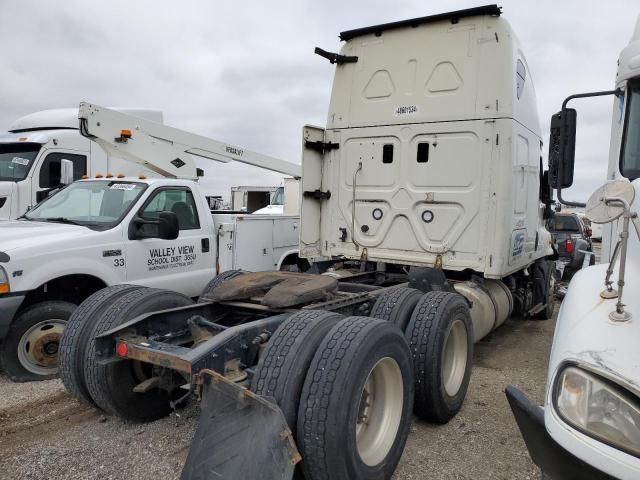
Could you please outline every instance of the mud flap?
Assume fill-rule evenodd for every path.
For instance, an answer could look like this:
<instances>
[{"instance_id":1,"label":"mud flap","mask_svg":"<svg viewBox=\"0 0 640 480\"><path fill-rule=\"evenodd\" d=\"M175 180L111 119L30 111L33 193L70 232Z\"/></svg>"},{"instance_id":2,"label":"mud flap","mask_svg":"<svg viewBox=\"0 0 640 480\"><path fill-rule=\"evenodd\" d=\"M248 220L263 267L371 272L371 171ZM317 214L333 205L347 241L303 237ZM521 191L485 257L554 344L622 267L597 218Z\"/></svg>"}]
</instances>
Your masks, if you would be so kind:
<instances>
[{"instance_id":1,"label":"mud flap","mask_svg":"<svg viewBox=\"0 0 640 480\"><path fill-rule=\"evenodd\" d=\"M238 479L262 479L292 480L295 465L301 458L283 414L277 405L230 381L221 375L211 370L204 370L199 373L202 387L201 417L185 464L181 476L181 480Z\"/></svg>"}]
</instances>

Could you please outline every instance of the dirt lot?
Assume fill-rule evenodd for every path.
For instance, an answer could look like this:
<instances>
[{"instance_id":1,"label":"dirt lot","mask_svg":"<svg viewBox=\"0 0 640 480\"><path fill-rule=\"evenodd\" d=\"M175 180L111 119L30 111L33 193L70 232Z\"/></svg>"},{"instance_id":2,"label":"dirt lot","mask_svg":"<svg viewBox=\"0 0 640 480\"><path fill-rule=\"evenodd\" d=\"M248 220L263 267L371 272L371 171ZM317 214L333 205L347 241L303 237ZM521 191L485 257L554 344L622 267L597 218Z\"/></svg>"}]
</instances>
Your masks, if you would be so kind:
<instances>
[{"instance_id":1,"label":"dirt lot","mask_svg":"<svg viewBox=\"0 0 640 480\"><path fill-rule=\"evenodd\" d=\"M123 477L152 480L178 478L189 447L198 415L197 407L193 406L169 418L145 425L125 425L118 420L81 405L68 395L59 380L26 384L13 384L0 374L0 478L5 479L119 479ZM512 319L497 331L476 345L474 367L469 393L461 413L447 425L440 426L414 421L405 452L394 478L399 479L537 479L539 474L530 460L511 414L503 392L505 384L516 384L540 404L544 390L548 354L554 325L553 321L540 322Z\"/></svg>"}]
</instances>

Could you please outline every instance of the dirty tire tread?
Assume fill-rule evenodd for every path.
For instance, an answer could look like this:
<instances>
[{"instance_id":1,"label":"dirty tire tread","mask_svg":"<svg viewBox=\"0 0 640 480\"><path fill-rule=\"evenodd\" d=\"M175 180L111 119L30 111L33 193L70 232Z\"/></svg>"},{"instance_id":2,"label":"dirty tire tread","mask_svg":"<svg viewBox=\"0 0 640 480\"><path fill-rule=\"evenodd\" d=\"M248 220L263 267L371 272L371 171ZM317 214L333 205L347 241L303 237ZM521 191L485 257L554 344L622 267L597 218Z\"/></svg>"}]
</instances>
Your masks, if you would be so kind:
<instances>
[{"instance_id":1,"label":"dirty tire tread","mask_svg":"<svg viewBox=\"0 0 640 480\"><path fill-rule=\"evenodd\" d=\"M113 401L111 392L107 388L111 367L118 364L102 365L97 362L96 355L96 342L90 342L87 346L85 353L84 364L85 379L88 390L95 403L102 409L119 417L126 422L143 422L152 421L167 415L170 411L169 404L169 398L161 400L162 407L149 403L143 406L131 404L125 407L126 411ZM168 290L150 289L133 290L117 299L95 322L90 335L94 337L119 325L133 318L142 312L133 313L140 302L153 297L165 298L171 295L183 297L183 305L188 305L191 300L183 295ZM140 396L141 401L144 394L135 394Z\"/></svg>"},{"instance_id":2,"label":"dirty tire tread","mask_svg":"<svg viewBox=\"0 0 640 480\"><path fill-rule=\"evenodd\" d=\"M261 357L251 384L251 390L258 394L274 398L282 410L289 425L295 436L299 401L307 371L318 347L329 330L345 316L338 313L320 310L303 310L296 313L283 322L274 333Z\"/></svg>"},{"instance_id":3,"label":"dirty tire tread","mask_svg":"<svg viewBox=\"0 0 640 480\"><path fill-rule=\"evenodd\" d=\"M228 270L217 275L211 280L207 284L203 289L198 301L200 303L209 301L207 297L212 292L221 285L228 280L244 273L246 273L242 270Z\"/></svg>"},{"instance_id":4,"label":"dirty tire tread","mask_svg":"<svg viewBox=\"0 0 640 480\"><path fill-rule=\"evenodd\" d=\"M107 287L96 292L90 296L78 306L69 319L61 339L58 359L59 373L62 381L68 392L81 402L89 405L96 406L87 389L84 377L83 365L84 353L91 329L92 320L103 309L119 297L131 291L145 287L123 284Z\"/></svg>"},{"instance_id":5,"label":"dirty tire tread","mask_svg":"<svg viewBox=\"0 0 640 480\"><path fill-rule=\"evenodd\" d=\"M54 310L58 309L67 315L67 321L77 306L69 302L53 300L48 300L29 306L17 314L10 326L6 336L2 341L0 345L0 362L3 370L13 382L22 382L46 380L56 378L58 374L46 375L37 375L26 370L21 364L17 356L17 347L21 336L31 327L24 327L20 324L29 321L30 316L37 315L38 310L45 309ZM15 349L8 350L6 346L15 344ZM38 318L32 323L35 324L39 323ZM21 330L22 334L18 334Z\"/></svg>"},{"instance_id":6,"label":"dirty tire tread","mask_svg":"<svg viewBox=\"0 0 640 480\"><path fill-rule=\"evenodd\" d=\"M439 291L432 291L424 295L417 305L405 333L406 337L409 342L414 365L415 387L414 413L421 419L440 423L446 423L458 412L462 405L468 386L472 367L471 362L473 355L473 334L469 311L465 299L460 295L455 293ZM453 308L464 310L466 314L466 321L468 340L468 359L465 377L456 397L453 408L443 404L441 396L446 395L443 385L436 385L435 377L439 379L441 374L439 370L441 361L439 357L441 352L437 351L438 335L438 328L442 328L439 324L441 317L440 313L453 301L459 304Z\"/></svg>"},{"instance_id":7,"label":"dirty tire tread","mask_svg":"<svg viewBox=\"0 0 640 480\"><path fill-rule=\"evenodd\" d=\"M297 429L297 441L302 453L302 465L306 480L336 480L344 477L332 475L334 459L327 454L332 432L326 429L331 420L330 408L337 406L330 400L339 393L350 379L340 378L340 372L349 372L353 364L362 361L363 355L360 350L366 349L364 341L373 329L385 329L397 332L406 348L406 341L398 327L384 320L368 317L354 316L343 319L331 329L319 347L310 366L301 396ZM410 376L408 384L407 400L408 404L404 426L401 422L396 442L400 438L400 454L404 446L409 431L413 396L413 387ZM392 471L388 476L375 475L370 478L390 478ZM411 371L410 358L407 357L409 371ZM392 466L393 471L397 464L397 460ZM350 474L343 478L351 478Z\"/></svg>"},{"instance_id":8,"label":"dirty tire tread","mask_svg":"<svg viewBox=\"0 0 640 480\"><path fill-rule=\"evenodd\" d=\"M379 295L369 315L370 317L377 318L389 321L393 321L400 329L404 331L415 306L423 294L420 290L403 287L395 287L387 290Z\"/></svg>"}]
</instances>

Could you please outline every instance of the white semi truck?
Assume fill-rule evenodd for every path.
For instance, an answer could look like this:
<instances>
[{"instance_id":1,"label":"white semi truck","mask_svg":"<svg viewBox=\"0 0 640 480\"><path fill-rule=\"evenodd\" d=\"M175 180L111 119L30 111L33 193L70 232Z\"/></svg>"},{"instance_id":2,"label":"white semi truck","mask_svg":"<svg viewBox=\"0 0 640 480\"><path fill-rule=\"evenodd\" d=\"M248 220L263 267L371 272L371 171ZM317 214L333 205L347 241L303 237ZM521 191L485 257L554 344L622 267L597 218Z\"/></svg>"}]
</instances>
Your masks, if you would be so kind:
<instances>
[{"instance_id":1,"label":"white semi truck","mask_svg":"<svg viewBox=\"0 0 640 480\"><path fill-rule=\"evenodd\" d=\"M45 198L53 191L62 186L61 166L63 158L73 163L73 180L78 180L85 175L93 177L99 173L119 172L128 176L157 176L151 171L138 165L107 154L98 144L84 137L79 132L78 109L67 108L41 111L23 117L15 121L8 132L0 133L0 220L16 219ZM159 123L163 122L162 112L155 110L126 108L118 111Z\"/></svg>"},{"instance_id":2,"label":"white semi truck","mask_svg":"<svg viewBox=\"0 0 640 480\"><path fill-rule=\"evenodd\" d=\"M197 297L210 279L217 273L232 269L258 270L289 269L304 265L298 257L299 216L293 215L248 215L211 213L205 196L197 182L198 174L191 153L220 161L230 161L240 155L245 163L291 175L300 176L300 166L175 129L150 120L84 103L74 114L84 137L74 130L66 134L68 142L82 139L93 170L98 168L90 152L100 151L101 158L121 158L127 169L151 173L157 178L148 178L144 175L127 176L119 171L97 170L102 173L73 183L47 198L16 220L0 222L0 357L3 369L15 381L47 379L57 373L58 345L64 326L78 304L103 287L125 283L172 289L189 297ZM38 147L30 175L36 179L50 158L44 147ZM58 132L48 140L62 145L63 134ZM74 172L78 164L72 160L69 164ZM64 159L75 158L65 150Z\"/></svg>"},{"instance_id":3,"label":"white semi truck","mask_svg":"<svg viewBox=\"0 0 640 480\"><path fill-rule=\"evenodd\" d=\"M342 32L340 54L315 49L336 67L326 128L304 126L300 254L313 261L310 273L276 272L232 272L211 280L196 304L175 292L133 286L104 289L79 307L63 336L61 354L65 361L65 384L77 398L131 422L157 419L194 395L202 400L202 416L181 478L292 478L294 471L308 479L390 479L405 446L413 414L424 420L445 423L460 411L469 384L474 343L499 326L514 312L521 317L549 318L553 309L553 248L544 224L552 203L541 163L541 141L532 76L518 40L496 4Z\"/></svg>"},{"instance_id":4,"label":"white semi truck","mask_svg":"<svg viewBox=\"0 0 640 480\"><path fill-rule=\"evenodd\" d=\"M550 169L554 172L552 185L558 189L558 199L571 206L580 206L579 202L563 200L562 189L571 187L573 177L576 121L576 110L567 107L568 102L578 98L606 95L614 96L607 183L593 193L584 212L592 223L603 224L602 264L583 269L572 280L559 312L549 362L548 375L543 407L537 406L515 387L509 386L506 393L532 459L541 469L545 479L613 479L632 480L640 478L640 350L637 345L640 335L640 171L640 17L632 39L620 55L614 90L574 95L567 98L561 111L553 117L550 150Z\"/></svg>"}]
</instances>

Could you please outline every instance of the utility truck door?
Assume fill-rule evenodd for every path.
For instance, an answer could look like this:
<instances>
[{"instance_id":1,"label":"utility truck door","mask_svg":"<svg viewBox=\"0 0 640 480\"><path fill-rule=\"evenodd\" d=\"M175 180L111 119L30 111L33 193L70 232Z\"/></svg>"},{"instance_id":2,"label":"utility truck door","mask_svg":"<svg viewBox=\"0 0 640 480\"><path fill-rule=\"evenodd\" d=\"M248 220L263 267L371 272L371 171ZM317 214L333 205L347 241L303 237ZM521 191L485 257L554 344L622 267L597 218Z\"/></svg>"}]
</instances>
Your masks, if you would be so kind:
<instances>
[{"instance_id":1,"label":"utility truck door","mask_svg":"<svg viewBox=\"0 0 640 480\"><path fill-rule=\"evenodd\" d=\"M192 190L186 186L178 187L159 187L147 200L139 210L129 225L129 240L127 244L127 279L129 283L173 290L192 297L199 295L206 282L211 278L214 266L212 236L208 229L208 224L202 225ZM141 223L145 221L158 221L161 212L173 212L177 216L179 227L178 239L170 240L159 238L158 225Z\"/></svg>"}]
</instances>

